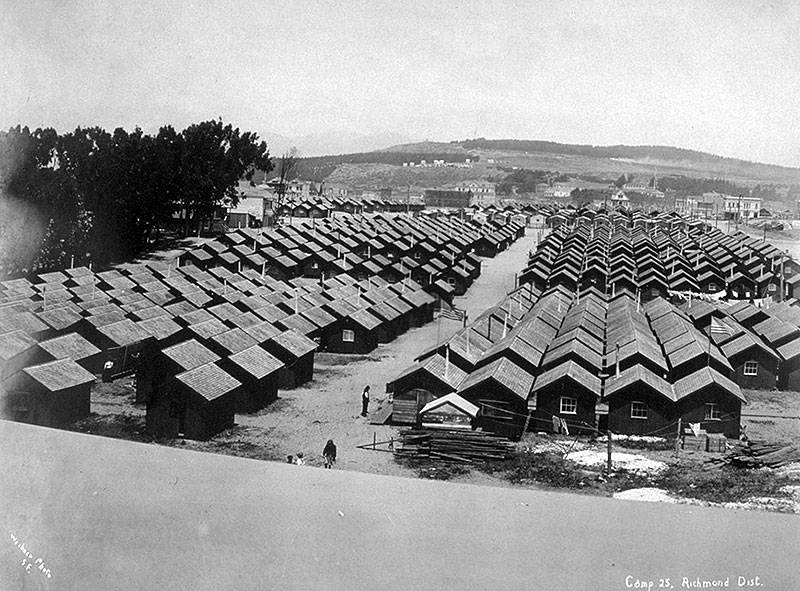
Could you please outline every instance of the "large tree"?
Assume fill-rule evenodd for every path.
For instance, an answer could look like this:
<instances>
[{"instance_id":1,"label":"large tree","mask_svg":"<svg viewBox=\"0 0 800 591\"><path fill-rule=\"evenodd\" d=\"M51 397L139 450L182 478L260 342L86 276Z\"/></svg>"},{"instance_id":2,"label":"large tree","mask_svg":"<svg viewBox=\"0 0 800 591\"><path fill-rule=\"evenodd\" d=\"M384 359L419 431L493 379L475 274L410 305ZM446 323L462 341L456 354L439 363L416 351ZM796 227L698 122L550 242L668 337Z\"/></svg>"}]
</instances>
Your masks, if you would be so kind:
<instances>
[{"instance_id":1,"label":"large tree","mask_svg":"<svg viewBox=\"0 0 800 591\"><path fill-rule=\"evenodd\" d=\"M267 172L273 169L266 143L258 140L258 136L250 132L240 133L239 129L218 121L207 121L189 127L182 132L183 148L181 154L181 193L180 204L187 232L199 223L212 217L216 207L226 204L237 205L239 198L238 183L240 179L251 180L256 170Z\"/></svg>"}]
</instances>

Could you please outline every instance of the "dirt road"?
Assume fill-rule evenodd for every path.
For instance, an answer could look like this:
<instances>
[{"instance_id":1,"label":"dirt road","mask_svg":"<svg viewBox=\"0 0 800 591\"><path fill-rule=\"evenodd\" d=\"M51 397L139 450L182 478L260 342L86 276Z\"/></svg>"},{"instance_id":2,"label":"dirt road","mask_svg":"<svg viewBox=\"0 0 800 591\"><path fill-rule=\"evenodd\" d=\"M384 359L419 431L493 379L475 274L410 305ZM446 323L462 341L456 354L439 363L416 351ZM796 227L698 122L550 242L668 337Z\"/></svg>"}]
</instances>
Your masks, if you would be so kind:
<instances>
[{"instance_id":1,"label":"dirt road","mask_svg":"<svg viewBox=\"0 0 800 591\"><path fill-rule=\"evenodd\" d=\"M369 425L367 420L360 417L360 394L364 386L370 384L372 392L371 410L386 402L385 383L413 362L414 357L437 342L451 335L463 325L457 321L443 319L409 331L391 343L381 346L368 356L355 357L343 355L321 354L317 356L314 380L303 387L279 393L280 401L256 415L237 415L236 423L246 428L235 431L234 436L256 445L271 446L276 459L302 452L314 463L320 464L322 448L328 439L333 439L339 448L338 468L388 474L408 474L403 468L395 464L390 454L357 449L357 445L389 440L397 434L394 427ZM527 253L535 247L537 232L529 230L528 234L494 259L484 259L482 273L464 297L456 298L455 306L466 309L470 317L474 317L501 298L514 287L514 274L520 271L527 259ZM202 444L187 442L187 446L202 449Z\"/></svg>"}]
</instances>

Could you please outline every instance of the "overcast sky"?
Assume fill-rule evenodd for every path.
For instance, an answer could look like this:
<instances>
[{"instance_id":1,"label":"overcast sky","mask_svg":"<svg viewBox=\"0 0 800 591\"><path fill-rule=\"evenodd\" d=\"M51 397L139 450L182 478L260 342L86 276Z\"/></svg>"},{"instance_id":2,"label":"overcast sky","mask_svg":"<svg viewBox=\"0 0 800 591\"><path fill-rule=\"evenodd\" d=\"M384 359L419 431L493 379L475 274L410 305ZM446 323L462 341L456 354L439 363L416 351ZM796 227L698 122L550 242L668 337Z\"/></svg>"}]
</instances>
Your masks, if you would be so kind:
<instances>
[{"instance_id":1,"label":"overcast sky","mask_svg":"<svg viewBox=\"0 0 800 591\"><path fill-rule=\"evenodd\" d=\"M141 127L150 131L167 122L181 129L190 122L219 117L246 129L295 136L333 131L392 132L419 139L444 140L472 137L536 139L595 144L667 144L756 160L800 167L800 2L574 2L437 2L317 1L282 2L76 1L40 2L7 0L0 11L0 128L19 123L67 130L79 125Z\"/></svg>"}]
</instances>

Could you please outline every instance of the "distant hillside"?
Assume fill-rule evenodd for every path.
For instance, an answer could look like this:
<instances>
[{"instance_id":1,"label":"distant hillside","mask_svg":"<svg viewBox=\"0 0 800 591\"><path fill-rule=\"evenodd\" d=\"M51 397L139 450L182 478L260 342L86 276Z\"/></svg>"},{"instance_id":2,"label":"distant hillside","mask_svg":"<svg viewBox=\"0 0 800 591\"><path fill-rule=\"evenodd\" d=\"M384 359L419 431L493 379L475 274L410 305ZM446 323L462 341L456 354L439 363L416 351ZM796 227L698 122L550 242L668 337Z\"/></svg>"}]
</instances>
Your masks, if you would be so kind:
<instances>
[{"instance_id":1,"label":"distant hillside","mask_svg":"<svg viewBox=\"0 0 800 591\"><path fill-rule=\"evenodd\" d=\"M787 167L719 156L705 152L668 146L628 146L624 145L600 146L573 144L563 144L555 142L532 140L488 140L484 138L451 142L451 145L469 150L486 151L498 151L551 154L608 160L627 161L656 168L661 165L670 168L684 168L705 174L716 173L720 176L734 175L740 179L748 178L755 181L800 182L800 168ZM400 146L389 149L399 150Z\"/></svg>"},{"instance_id":2,"label":"distant hillside","mask_svg":"<svg viewBox=\"0 0 800 591\"><path fill-rule=\"evenodd\" d=\"M749 187L759 184L800 185L800 168L789 167L753 162L670 146L598 146L560 143L547 141L478 138L448 142L421 142L391 146L377 151L302 159L301 176L319 181L328 178L361 186L372 184L391 186L414 184L422 186L435 186L445 177L451 182L475 179L496 180L517 169L539 170L616 180L621 174L687 177L703 179L726 179ZM470 157L474 164L472 169L450 169L446 174L433 169L402 169L402 162L441 159L452 162L461 162Z\"/></svg>"}]
</instances>

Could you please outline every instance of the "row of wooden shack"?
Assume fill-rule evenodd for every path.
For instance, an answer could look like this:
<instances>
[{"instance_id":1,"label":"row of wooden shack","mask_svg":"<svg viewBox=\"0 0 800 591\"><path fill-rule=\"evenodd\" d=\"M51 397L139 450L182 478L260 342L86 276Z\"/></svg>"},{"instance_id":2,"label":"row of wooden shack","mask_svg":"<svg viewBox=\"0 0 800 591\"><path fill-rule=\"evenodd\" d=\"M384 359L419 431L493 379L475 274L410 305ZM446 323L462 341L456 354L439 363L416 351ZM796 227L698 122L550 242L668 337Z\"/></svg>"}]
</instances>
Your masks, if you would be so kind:
<instances>
[{"instance_id":1,"label":"row of wooden shack","mask_svg":"<svg viewBox=\"0 0 800 591\"><path fill-rule=\"evenodd\" d=\"M612 297L619 289L637 293L644 300L676 294L710 294L717 298L754 299L770 298L776 300L795 297L795 288L800 280L800 265L785 252L768 243L754 239L742 233L729 235L716 228L704 226L701 222L688 223L680 218L677 224L673 215L660 215L652 219L640 215L612 212L612 216L599 214L591 220L578 216L571 224L563 224L541 241L520 275L520 282L532 282L539 290L559 284L576 291L592 286Z\"/></svg>"},{"instance_id":2,"label":"row of wooden shack","mask_svg":"<svg viewBox=\"0 0 800 591\"><path fill-rule=\"evenodd\" d=\"M393 421L398 424L445 424L453 428L478 428L515 438L528 430L593 434L609 429L615 433L671 437L679 433L679 426L694 426L700 432L736 437L740 428L741 405L746 402L741 388L800 389L800 334L797 301L787 301L762 309L745 302L675 306L663 297L643 302L627 289L610 296L590 287L576 293L559 284L542 292L527 283L446 341L422 353L413 364L386 385L393 398Z\"/></svg>"},{"instance_id":3,"label":"row of wooden shack","mask_svg":"<svg viewBox=\"0 0 800 591\"><path fill-rule=\"evenodd\" d=\"M502 225L498 222L476 224L449 216L381 216L372 217L346 216L282 227L268 231L240 229L185 252L180 258L181 264L190 264L200 268L223 267L231 271L250 269L282 281L303 277L323 280L341 274L347 274L362 280L377 276L394 283L408 277L420 284L437 297L447 299L463 294L480 272L480 256L494 256L524 234L524 225L514 222Z\"/></svg>"},{"instance_id":4,"label":"row of wooden shack","mask_svg":"<svg viewBox=\"0 0 800 591\"><path fill-rule=\"evenodd\" d=\"M446 297L455 290L436 292L437 278L459 259L461 268L469 271L466 286L478 275L480 260L465 248L464 234L477 239L462 223L411 223L411 237L422 237L421 230L438 233L432 241L439 249L424 261L438 276L424 288L407 273L400 275L370 274L360 279L349 272L281 280L252 265L182 266L163 264L129 264L101 272L79 268L2 282L0 289L0 376L3 386L2 410L5 417L58 427L89 414L90 389L99 373L106 379L136 373L137 401L147 404L148 430L157 436L205 438L232 424L235 412L254 412L276 398L278 388L291 388L312 379L314 352L319 349L345 353L365 353L432 319L437 297ZM324 238L330 228L313 226L309 233L289 228L271 238L284 249L317 252L336 243ZM213 242L227 245L233 252L253 235L239 231ZM372 247L385 226L373 221L370 232ZM340 234L352 229L352 220L335 226ZM408 267L422 266L413 259Z\"/></svg>"}]
</instances>

